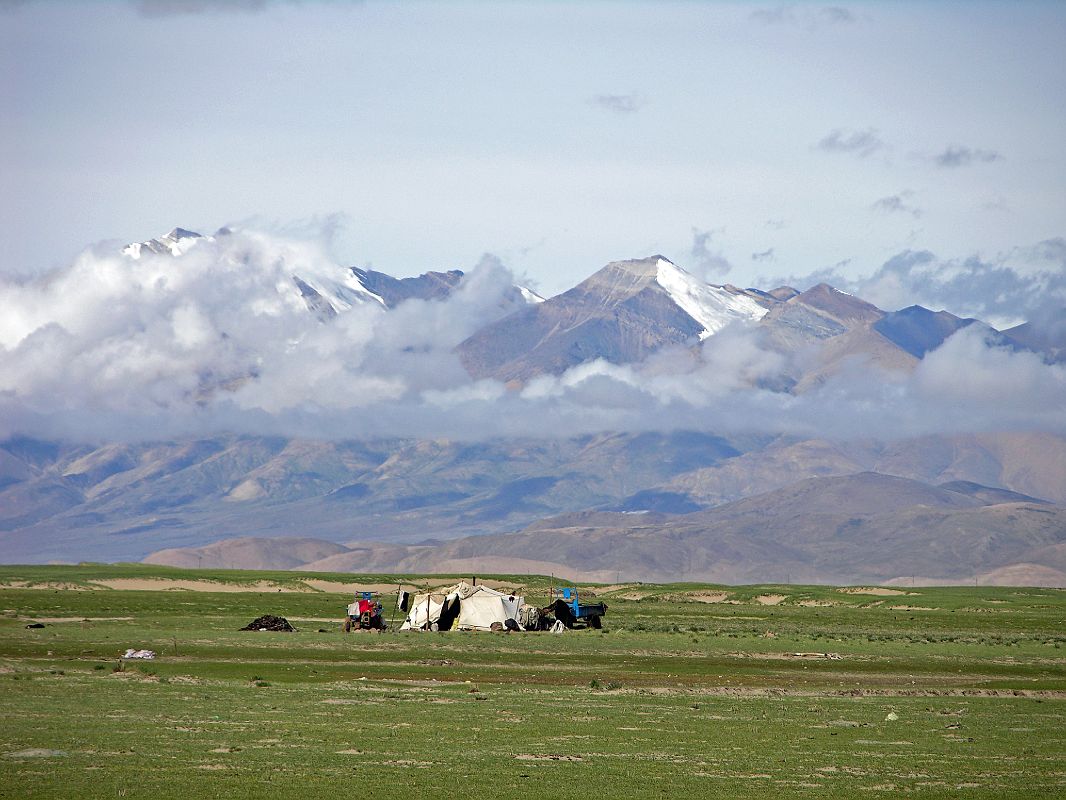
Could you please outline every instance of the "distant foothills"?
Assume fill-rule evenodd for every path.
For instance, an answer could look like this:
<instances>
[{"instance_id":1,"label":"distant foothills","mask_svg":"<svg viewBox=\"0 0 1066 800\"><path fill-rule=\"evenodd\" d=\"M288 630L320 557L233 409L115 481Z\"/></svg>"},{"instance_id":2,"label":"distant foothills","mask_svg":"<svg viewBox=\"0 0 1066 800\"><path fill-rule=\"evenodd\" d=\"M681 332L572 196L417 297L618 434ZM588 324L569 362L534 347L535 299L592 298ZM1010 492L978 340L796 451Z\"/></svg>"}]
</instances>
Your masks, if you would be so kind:
<instances>
[{"instance_id":1,"label":"distant foothills","mask_svg":"<svg viewBox=\"0 0 1066 800\"><path fill-rule=\"evenodd\" d=\"M444 438L388 434L345 437L215 434L93 443L17 430L0 444L0 559L8 563L136 560L193 567L272 568L366 572L549 573L587 580L979 583L1066 586L1066 436L1034 426L890 437L759 428L715 430L713 424L654 430L600 430L552 435L550 418L544 432ZM786 286L758 289L709 284L657 255L609 264L561 295L545 299L524 286L505 286L477 328L447 346L473 381L498 381L511 394L592 363L631 367L640 377L673 371L680 385L693 370L711 364L705 347L716 337L742 331L760 354L760 366L728 374L736 389L790 398L810 397L862 364L862 374L903 380L960 331L978 337L985 347L1024 356L1060 376L1066 361L1066 315L998 331L983 322L917 306L889 312L823 283L802 291ZM409 302L444 303L463 290L468 277L456 269L400 279L369 269L291 269L270 289L327 327L354 308L372 306L389 315ZM209 238L178 227L165 236L126 247L125 262L175 263L234 234L224 229ZM212 397L256 385L257 372L252 370L201 388Z\"/></svg>"}]
</instances>

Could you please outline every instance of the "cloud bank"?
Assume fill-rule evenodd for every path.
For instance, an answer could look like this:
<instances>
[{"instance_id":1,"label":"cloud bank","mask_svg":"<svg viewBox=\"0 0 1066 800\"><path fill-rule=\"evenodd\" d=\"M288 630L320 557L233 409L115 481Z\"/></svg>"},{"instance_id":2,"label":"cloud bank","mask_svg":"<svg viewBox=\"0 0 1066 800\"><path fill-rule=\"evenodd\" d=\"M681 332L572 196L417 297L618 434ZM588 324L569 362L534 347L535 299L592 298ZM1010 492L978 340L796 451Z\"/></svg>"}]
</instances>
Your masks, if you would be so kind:
<instances>
[{"instance_id":1,"label":"cloud bank","mask_svg":"<svg viewBox=\"0 0 1066 800\"><path fill-rule=\"evenodd\" d=\"M330 319L311 311L292 276L320 286L349 274L315 238L294 239L248 230L200 241L180 257L148 254L135 261L112 243L89 248L70 267L32 282L0 282L0 438L18 435L93 441L167 438L228 432L342 439L393 436L475 439L497 436L567 436L606 430L667 430L756 431L819 435L896 437L963 430L1042 429L1066 432L1066 371L1031 354L1004 350L977 328L961 330L909 374L882 372L858 356L812 391L796 395L770 389L793 365L789 357L763 347L758 325L733 327L705 340L697 349L667 348L638 366L589 361L558 376L542 376L515 390L493 380L471 380L453 350L468 335L513 309L514 277L494 256L483 257L449 298L435 301L410 300L387 312L376 302L356 302ZM1006 266L974 261L941 263L928 253L901 253L864 283L867 299L878 301L916 289L961 299L967 286L988 297L993 286L1030 304L1036 286L1063 297L1065 242L1043 242L1034 257L1059 266L1055 287L1050 266L1022 276Z\"/></svg>"},{"instance_id":2,"label":"cloud bank","mask_svg":"<svg viewBox=\"0 0 1066 800\"><path fill-rule=\"evenodd\" d=\"M904 250L891 257L869 275L850 279L833 267L803 276L778 277L767 280L806 288L821 281L854 294L886 310L895 310L917 303L935 310L947 310L959 316L978 318L1001 330L1028 320L1049 317L1066 307L1066 239L1056 237L990 257L975 255L959 259L944 259L927 250Z\"/></svg>"}]
</instances>

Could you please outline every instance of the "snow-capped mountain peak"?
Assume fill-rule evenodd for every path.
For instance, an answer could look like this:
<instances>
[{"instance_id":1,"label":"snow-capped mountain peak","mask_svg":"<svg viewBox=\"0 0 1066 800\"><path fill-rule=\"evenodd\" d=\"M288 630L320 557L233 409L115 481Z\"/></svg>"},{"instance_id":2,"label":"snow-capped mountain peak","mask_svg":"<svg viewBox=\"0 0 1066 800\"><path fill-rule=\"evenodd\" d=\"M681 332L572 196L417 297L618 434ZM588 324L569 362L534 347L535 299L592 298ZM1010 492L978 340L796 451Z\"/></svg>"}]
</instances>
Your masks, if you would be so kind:
<instances>
[{"instance_id":1,"label":"snow-capped mountain peak","mask_svg":"<svg viewBox=\"0 0 1066 800\"><path fill-rule=\"evenodd\" d=\"M284 253L282 257L286 263L291 262L291 283L280 283L277 290L283 294L296 294L312 312L326 319L358 305L367 303L385 308L384 300L367 288L350 270L306 255L297 248ZM229 242L233 232L228 228L222 228L213 236L205 236L197 232L176 226L165 235L146 241L127 245L121 252L132 259L138 260L147 255L182 257L194 247L209 243L218 245L217 258L222 262L246 262L247 254L238 243L235 250Z\"/></svg>"},{"instance_id":2,"label":"snow-capped mountain peak","mask_svg":"<svg viewBox=\"0 0 1066 800\"><path fill-rule=\"evenodd\" d=\"M372 270L342 267L297 243L276 249L271 268L280 267L290 273L275 285L279 293L304 305L323 320L332 318L357 306L365 305L386 310L407 298L438 299L448 296L462 281L464 273L456 269L446 273L429 272L415 278L398 279ZM181 257L201 243L209 243L214 249L204 254L221 263L248 265L249 253L259 249L261 237L253 232L241 236L228 228L220 228L213 237L176 226L165 235L125 246L121 253L136 261L148 256ZM544 299L527 287L515 285L501 307L505 314L517 307L542 303Z\"/></svg>"},{"instance_id":3,"label":"snow-capped mountain peak","mask_svg":"<svg viewBox=\"0 0 1066 800\"><path fill-rule=\"evenodd\" d=\"M178 227L175 227L168 233L160 237L141 242L129 244L123 249L123 253L135 259L140 259L145 251L160 255L180 256L204 239L211 240L211 237L205 237L199 233Z\"/></svg>"},{"instance_id":4,"label":"snow-capped mountain peak","mask_svg":"<svg viewBox=\"0 0 1066 800\"><path fill-rule=\"evenodd\" d=\"M722 329L731 322L738 320L758 321L767 313L767 309L747 295L730 291L724 287L706 283L661 256L655 261L656 271L655 281L679 307L703 328L700 338L704 339Z\"/></svg>"}]
</instances>

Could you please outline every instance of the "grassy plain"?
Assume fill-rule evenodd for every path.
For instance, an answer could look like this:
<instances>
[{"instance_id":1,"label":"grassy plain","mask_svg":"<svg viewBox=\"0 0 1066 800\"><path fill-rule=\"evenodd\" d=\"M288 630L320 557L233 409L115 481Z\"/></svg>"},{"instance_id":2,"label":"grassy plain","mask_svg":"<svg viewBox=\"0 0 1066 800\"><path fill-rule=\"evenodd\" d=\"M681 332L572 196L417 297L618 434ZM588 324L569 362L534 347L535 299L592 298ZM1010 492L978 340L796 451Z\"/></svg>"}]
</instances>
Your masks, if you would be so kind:
<instances>
[{"instance_id":1,"label":"grassy plain","mask_svg":"<svg viewBox=\"0 0 1066 800\"><path fill-rule=\"evenodd\" d=\"M631 584L593 589L611 606L603 630L561 634L339 633L339 619L348 595L311 589L309 579L349 584L444 583L446 578L168 569L138 565L76 567L0 567L0 797L281 797L304 796L632 798L691 797L1060 797L1066 794L1066 591L1049 589L896 587L894 594L787 585L747 587ZM237 631L265 612L285 616L300 629L296 634ZM495 576L523 587L529 598L546 598L548 578ZM99 581L156 579L155 590L101 588ZM154 649L158 659L140 663L117 658L128 647ZM166 589L177 581L215 581L220 592Z\"/></svg>"}]
</instances>

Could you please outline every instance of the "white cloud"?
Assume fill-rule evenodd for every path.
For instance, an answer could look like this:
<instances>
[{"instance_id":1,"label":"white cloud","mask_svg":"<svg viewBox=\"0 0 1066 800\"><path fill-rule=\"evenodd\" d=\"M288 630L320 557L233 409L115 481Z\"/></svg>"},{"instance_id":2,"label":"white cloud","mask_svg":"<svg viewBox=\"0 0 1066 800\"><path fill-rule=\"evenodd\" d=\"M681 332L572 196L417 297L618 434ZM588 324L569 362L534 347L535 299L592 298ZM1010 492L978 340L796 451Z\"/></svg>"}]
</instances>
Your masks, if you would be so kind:
<instances>
[{"instance_id":1,"label":"white cloud","mask_svg":"<svg viewBox=\"0 0 1066 800\"><path fill-rule=\"evenodd\" d=\"M868 275L850 279L834 267L807 275L773 279L803 289L820 282L826 282L857 295L886 310L896 310L916 303L935 310L943 309L962 317L975 317L1000 330L1066 307L1066 240L1057 237L1026 246L1018 247L992 257L970 256L962 258L943 259L926 250L907 250L897 253Z\"/></svg>"},{"instance_id":2,"label":"white cloud","mask_svg":"<svg viewBox=\"0 0 1066 800\"><path fill-rule=\"evenodd\" d=\"M510 435L563 436L595 431L692 429L892 437L1026 425L1066 432L1066 378L1062 367L1045 365L1037 356L995 348L976 329L960 331L909 375L882 372L858 359L811 391L798 396L766 389L794 367L784 355L761 348L756 326L733 325L695 348L666 348L639 365L618 365L599 360L577 366L560 375L538 377L517 391L493 380L472 381L453 350L466 336L513 308L513 276L493 255L484 256L454 293L444 301L411 300L386 313L376 302L359 303L325 322L309 311L291 279L294 273L322 282L346 273L319 241L240 231L199 244L180 258L147 256L137 261L117 255L115 246L92 248L67 269L31 283L0 283L0 437L15 433L81 439L159 438L224 431L344 438L391 435L479 438ZM861 296L882 303L916 292L961 299L967 286L980 298L993 289L1035 304L1033 293L1064 299L1064 243L1054 240L1012 255L1029 270L974 260L944 263L925 253L900 254L864 282Z\"/></svg>"},{"instance_id":3,"label":"white cloud","mask_svg":"<svg viewBox=\"0 0 1066 800\"><path fill-rule=\"evenodd\" d=\"M961 408L968 415L971 426L980 429L1048 427L1060 429L1066 419L1066 366L1045 364L1039 355L1028 352L1016 352L989 339L986 331L975 325L955 333L938 349L926 357L915 372L912 383L916 401L938 406L944 416Z\"/></svg>"}]
</instances>

